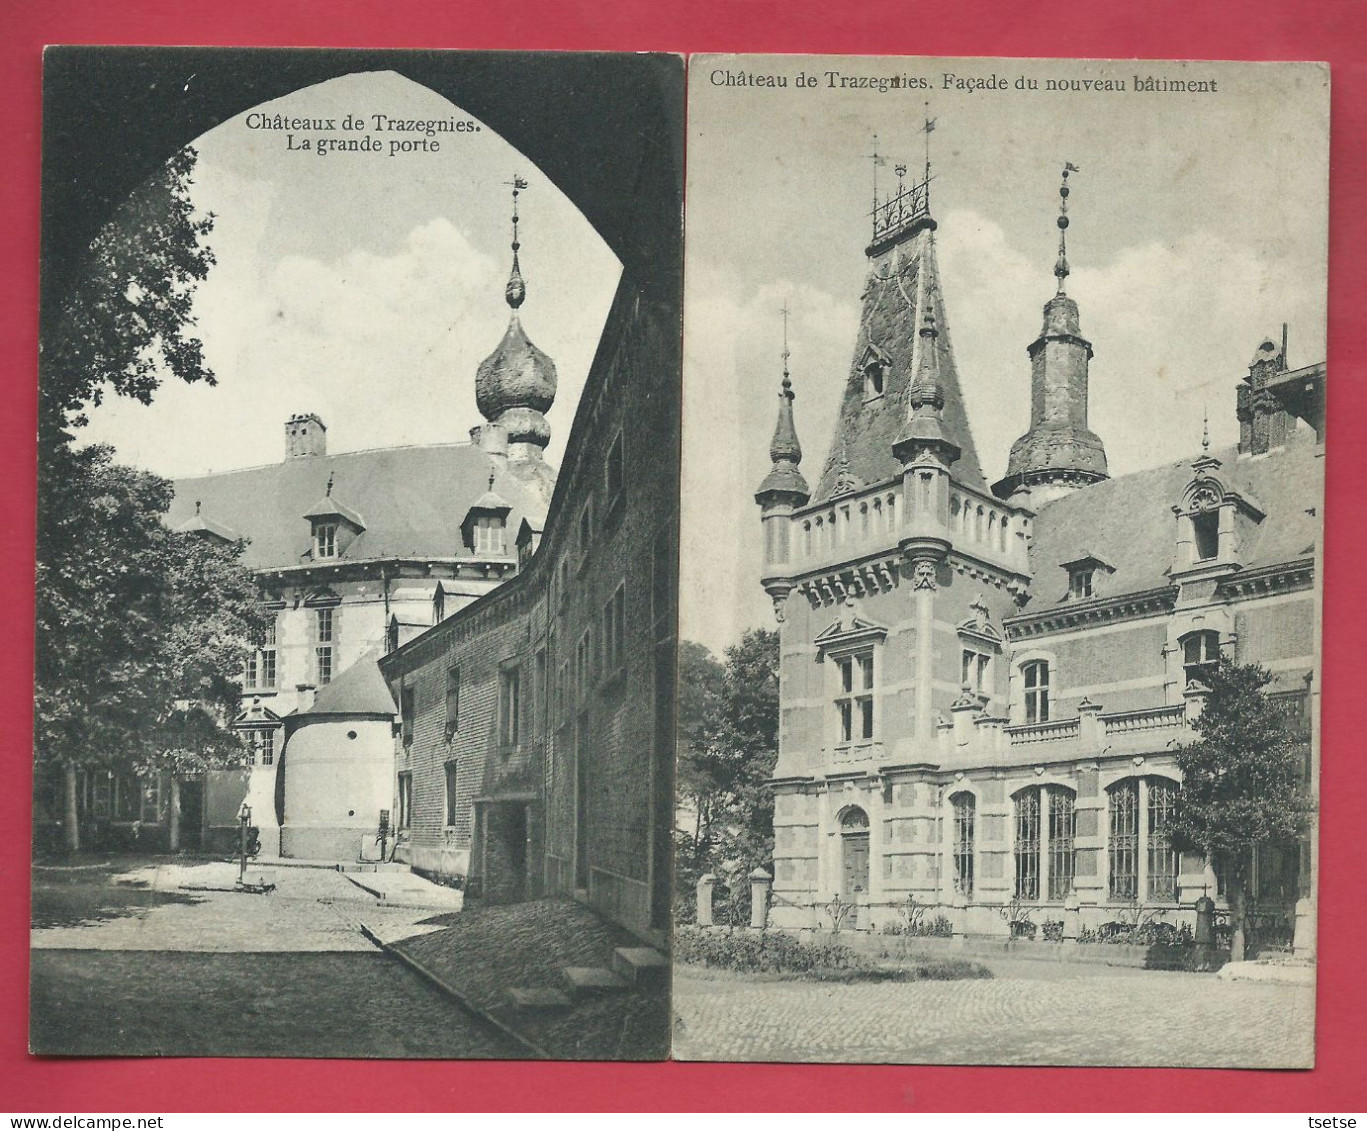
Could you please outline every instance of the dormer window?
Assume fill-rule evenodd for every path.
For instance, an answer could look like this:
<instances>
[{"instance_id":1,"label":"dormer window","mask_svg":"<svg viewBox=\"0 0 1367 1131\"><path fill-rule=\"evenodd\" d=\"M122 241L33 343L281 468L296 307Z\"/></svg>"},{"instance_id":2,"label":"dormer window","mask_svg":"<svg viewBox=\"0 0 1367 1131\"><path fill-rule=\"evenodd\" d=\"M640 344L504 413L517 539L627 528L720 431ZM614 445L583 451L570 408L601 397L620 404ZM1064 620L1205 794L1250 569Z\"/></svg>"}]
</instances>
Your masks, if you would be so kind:
<instances>
[{"instance_id":1,"label":"dormer window","mask_svg":"<svg viewBox=\"0 0 1367 1131\"><path fill-rule=\"evenodd\" d=\"M1206 561L1219 557L1219 511L1211 510L1196 515L1192 518L1196 561Z\"/></svg>"},{"instance_id":2,"label":"dormer window","mask_svg":"<svg viewBox=\"0 0 1367 1131\"><path fill-rule=\"evenodd\" d=\"M505 527L502 515L480 515L474 524L475 544L474 548L477 555L502 555L505 551Z\"/></svg>"},{"instance_id":3,"label":"dormer window","mask_svg":"<svg viewBox=\"0 0 1367 1131\"><path fill-rule=\"evenodd\" d=\"M366 529L365 522L359 514L339 501L333 494L334 477L329 475L325 496L302 516L310 522L312 535L312 554L315 560L334 559L346 553L349 547Z\"/></svg>"},{"instance_id":4,"label":"dormer window","mask_svg":"<svg viewBox=\"0 0 1367 1131\"><path fill-rule=\"evenodd\" d=\"M1076 559L1061 564L1068 575L1068 588L1066 596L1067 600L1087 600L1101 595L1101 585L1104 577L1114 572L1113 567L1092 553L1085 553Z\"/></svg>"},{"instance_id":5,"label":"dormer window","mask_svg":"<svg viewBox=\"0 0 1367 1131\"><path fill-rule=\"evenodd\" d=\"M870 400L884 395L887 375L891 360L887 354L873 343L869 343L865 348L858 362L859 371L863 374L863 391L865 400Z\"/></svg>"},{"instance_id":6,"label":"dormer window","mask_svg":"<svg viewBox=\"0 0 1367 1131\"><path fill-rule=\"evenodd\" d=\"M337 557L337 525L334 521L315 524L315 556L320 559Z\"/></svg>"},{"instance_id":7,"label":"dormer window","mask_svg":"<svg viewBox=\"0 0 1367 1131\"><path fill-rule=\"evenodd\" d=\"M1090 568L1080 568L1074 570L1070 576L1070 596L1075 599L1084 598L1090 598L1093 594L1093 588L1094 570Z\"/></svg>"},{"instance_id":8,"label":"dormer window","mask_svg":"<svg viewBox=\"0 0 1367 1131\"><path fill-rule=\"evenodd\" d=\"M487 491L471 505L461 524L462 539L466 547L478 557L500 557L506 555L506 523L513 506L494 491L495 472L490 471Z\"/></svg>"},{"instance_id":9,"label":"dormer window","mask_svg":"<svg viewBox=\"0 0 1367 1131\"><path fill-rule=\"evenodd\" d=\"M885 368L882 362L876 360L870 362L864 370L865 384L865 397L870 399L884 394Z\"/></svg>"}]
</instances>

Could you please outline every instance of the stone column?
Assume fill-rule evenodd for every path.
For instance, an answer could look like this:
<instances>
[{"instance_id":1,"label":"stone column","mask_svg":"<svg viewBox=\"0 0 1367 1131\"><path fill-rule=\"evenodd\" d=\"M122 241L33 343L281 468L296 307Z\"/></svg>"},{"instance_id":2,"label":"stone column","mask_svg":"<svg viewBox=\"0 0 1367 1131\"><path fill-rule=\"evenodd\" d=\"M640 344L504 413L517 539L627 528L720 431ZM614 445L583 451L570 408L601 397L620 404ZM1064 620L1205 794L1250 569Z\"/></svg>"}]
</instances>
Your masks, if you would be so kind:
<instances>
[{"instance_id":1,"label":"stone column","mask_svg":"<svg viewBox=\"0 0 1367 1131\"><path fill-rule=\"evenodd\" d=\"M915 733L918 757L926 759L934 748L936 737L933 714L934 600L936 585L936 562L929 558L918 558L914 561L913 580L916 607L917 655L916 709Z\"/></svg>"},{"instance_id":2,"label":"stone column","mask_svg":"<svg viewBox=\"0 0 1367 1131\"><path fill-rule=\"evenodd\" d=\"M772 877L763 869L758 867L749 874L751 893L750 928L760 930L767 928L768 918L770 889L772 884Z\"/></svg>"},{"instance_id":3,"label":"stone column","mask_svg":"<svg viewBox=\"0 0 1367 1131\"><path fill-rule=\"evenodd\" d=\"M714 891L717 877L711 873L706 873L699 878L696 885L697 907L697 925L701 927L711 927L714 922Z\"/></svg>"}]
</instances>

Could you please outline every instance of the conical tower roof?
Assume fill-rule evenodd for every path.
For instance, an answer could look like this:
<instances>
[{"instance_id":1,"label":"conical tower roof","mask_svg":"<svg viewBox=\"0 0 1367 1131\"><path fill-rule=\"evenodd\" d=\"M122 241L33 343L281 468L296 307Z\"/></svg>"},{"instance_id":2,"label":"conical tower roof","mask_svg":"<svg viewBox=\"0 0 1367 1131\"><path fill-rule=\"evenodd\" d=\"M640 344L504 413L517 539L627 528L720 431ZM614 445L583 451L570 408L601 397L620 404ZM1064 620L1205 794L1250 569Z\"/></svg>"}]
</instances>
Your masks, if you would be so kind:
<instances>
[{"instance_id":1,"label":"conical tower roof","mask_svg":"<svg viewBox=\"0 0 1367 1131\"><path fill-rule=\"evenodd\" d=\"M894 238L875 242L868 250L870 269L865 286L859 326L836 429L813 499L818 502L833 498L842 475L842 458L848 474L869 485L900 477L903 467L893 450L914 414L911 392L917 377L931 368L921 350L937 350L935 371L942 404L939 415L943 438L960 452L951 474L968 488L987 489L969 424L950 335L935 252L935 222L927 213L900 229ZM929 321L936 333L923 336L919 331Z\"/></svg>"}]
</instances>

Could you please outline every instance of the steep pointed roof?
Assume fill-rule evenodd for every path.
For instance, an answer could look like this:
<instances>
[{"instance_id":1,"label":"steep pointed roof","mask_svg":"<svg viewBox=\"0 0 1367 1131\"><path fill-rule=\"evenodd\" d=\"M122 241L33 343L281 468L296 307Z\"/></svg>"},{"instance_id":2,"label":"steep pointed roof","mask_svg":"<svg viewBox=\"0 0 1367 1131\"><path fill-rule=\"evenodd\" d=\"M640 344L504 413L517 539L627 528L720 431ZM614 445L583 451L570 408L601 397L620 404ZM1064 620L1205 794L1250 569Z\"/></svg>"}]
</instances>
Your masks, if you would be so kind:
<instances>
[{"instance_id":1,"label":"steep pointed roof","mask_svg":"<svg viewBox=\"0 0 1367 1131\"><path fill-rule=\"evenodd\" d=\"M344 669L336 679L319 689L310 708L298 713L302 716L359 715L392 716L395 712L395 705L391 691L378 666L379 651L373 649L354 664Z\"/></svg>"},{"instance_id":2,"label":"steep pointed roof","mask_svg":"<svg viewBox=\"0 0 1367 1131\"><path fill-rule=\"evenodd\" d=\"M934 239L935 222L927 215L891 246L875 244L870 250L870 270L865 287L859 327L836 430L812 500L820 503L835 496L843 455L848 473L867 485L899 477L903 467L892 451L912 415L911 387L922 368L922 341L930 341L937 352L938 381L943 400L940 418L944 438L961 452L953 468L953 478L971 488L985 491L986 485L967 418L939 278ZM866 388L868 367L881 367L882 393L871 395ZM923 340L918 330L926 322L927 306L937 333Z\"/></svg>"}]
</instances>

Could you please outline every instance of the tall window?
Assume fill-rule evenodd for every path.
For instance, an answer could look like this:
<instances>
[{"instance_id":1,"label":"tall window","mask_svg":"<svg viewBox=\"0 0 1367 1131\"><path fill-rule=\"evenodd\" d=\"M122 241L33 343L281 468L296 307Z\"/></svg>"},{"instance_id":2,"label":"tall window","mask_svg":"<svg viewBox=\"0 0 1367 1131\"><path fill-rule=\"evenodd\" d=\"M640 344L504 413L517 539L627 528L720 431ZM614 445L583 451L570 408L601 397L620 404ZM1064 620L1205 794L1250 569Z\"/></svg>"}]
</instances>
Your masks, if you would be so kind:
<instances>
[{"instance_id":1,"label":"tall window","mask_svg":"<svg viewBox=\"0 0 1367 1131\"><path fill-rule=\"evenodd\" d=\"M884 392L884 364L878 360L871 360L865 367L864 371L865 383L865 397L870 398L881 396Z\"/></svg>"},{"instance_id":2,"label":"tall window","mask_svg":"<svg viewBox=\"0 0 1367 1131\"><path fill-rule=\"evenodd\" d=\"M475 520L474 530L476 554L487 555L501 555L505 553L505 521L501 515L479 515Z\"/></svg>"},{"instance_id":3,"label":"tall window","mask_svg":"<svg viewBox=\"0 0 1367 1131\"><path fill-rule=\"evenodd\" d=\"M411 828L412 808L412 773L408 771L398 773L397 803L398 801L397 827L400 831Z\"/></svg>"},{"instance_id":4,"label":"tall window","mask_svg":"<svg viewBox=\"0 0 1367 1131\"><path fill-rule=\"evenodd\" d=\"M1050 717L1050 670L1047 661L1037 660L1023 665L1024 695L1026 723L1047 722Z\"/></svg>"},{"instance_id":5,"label":"tall window","mask_svg":"<svg viewBox=\"0 0 1367 1131\"><path fill-rule=\"evenodd\" d=\"M991 656L973 649L962 650L961 669L961 685L976 695L990 695L991 683Z\"/></svg>"},{"instance_id":6,"label":"tall window","mask_svg":"<svg viewBox=\"0 0 1367 1131\"><path fill-rule=\"evenodd\" d=\"M446 827L454 826L457 822L458 798L457 789L457 762L453 760L444 763L445 811L444 815Z\"/></svg>"},{"instance_id":7,"label":"tall window","mask_svg":"<svg viewBox=\"0 0 1367 1131\"><path fill-rule=\"evenodd\" d=\"M1071 894L1074 874L1074 845L1075 823L1074 798L1072 792L1052 785L1045 790L1048 802L1048 895L1050 900L1064 900Z\"/></svg>"},{"instance_id":8,"label":"tall window","mask_svg":"<svg viewBox=\"0 0 1367 1131\"><path fill-rule=\"evenodd\" d=\"M586 556L592 541L593 527L591 501L586 503L580 515L578 525L578 548L581 558Z\"/></svg>"},{"instance_id":9,"label":"tall window","mask_svg":"<svg viewBox=\"0 0 1367 1131\"><path fill-rule=\"evenodd\" d=\"M519 668L514 667L505 669L500 672L499 722L500 743L506 748L517 745L520 739L520 697L521 689Z\"/></svg>"},{"instance_id":10,"label":"tall window","mask_svg":"<svg viewBox=\"0 0 1367 1131\"><path fill-rule=\"evenodd\" d=\"M1137 779L1127 779L1118 783L1110 789L1108 803L1109 830L1108 849L1109 877L1109 895L1112 900L1133 900L1138 897L1139 839L1139 787Z\"/></svg>"},{"instance_id":11,"label":"tall window","mask_svg":"<svg viewBox=\"0 0 1367 1131\"><path fill-rule=\"evenodd\" d=\"M976 799L972 793L962 792L952 797L953 815L953 854L955 891L969 899L973 897L974 876Z\"/></svg>"},{"instance_id":12,"label":"tall window","mask_svg":"<svg viewBox=\"0 0 1367 1131\"><path fill-rule=\"evenodd\" d=\"M624 442L623 433L619 431L608 450L605 467L605 509L610 509L622 493L624 482Z\"/></svg>"},{"instance_id":13,"label":"tall window","mask_svg":"<svg viewBox=\"0 0 1367 1131\"><path fill-rule=\"evenodd\" d=\"M277 620L275 615L271 615L264 626L260 653L260 665L261 687L274 688L277 682L276 647L277 643Z\"/></svg>"},{"instance_id":14,"label":"tall window","mask_svg":"<svg viewBox=\"0 0 1367 1131\"><path fill-rule=\"evenodd\" d=\"M839 681L839 694L835 700L837 712L840 742L866 741L874 738L874 712L873 693L874 679L872 650L838 658L836 664Z\"/></svg>"},{"instance_id":15,"label":"tall window","mask_svg":"<svg viewBox=\"0 0 1367 1131\"><path fill-rule=\"evenodd\" d=\"M1212 630L1204 630L1185 635L1180 642L1183 653L1184 683L1189 684L1194 680L1204 683L1209 681L1209 671L1217 665L1220 653L1219 637L1217 632Z\"/></svg>"},{"instance_id":16,"label":"tall window","mask_svg":"<svg viewBox=\"0 0 1367 1131\"><path fill-rule=\"evenodd\" d=\"M1177 894L1178 857L1168 838L1167 830L1176 799L1177 785L1166 779L1149 778L1147 782L1147 895L1150 900L1175 901Z\"/></svg>"},{"instance_id":17,"label":"tall window","mask_svg":"<svg viewBox=\"0 0 1367 1131\"><path fill-rule=\"evenodd\" d=\"M1015 866L1015 895L1020 900L1038 900L1040 892L1040 790L1031 787L1015 797L1015 837L1014 844Z\"/></svg>"},{"instance_id":18,"label":"tall window","mask_svg":"<svg viewBox=\"0 0 1367 1131\"><path fill-rule=\"evenodd\" d=\"M337 548L337 524L333 522L319 522L315 528L315 540L316 558L332 558L336 556Z\"/></svg>"},{"instance_id":19,"label":"tall window","mask_svg":"<svg viewBox=\"0 0 1367 1131\"><path fill-rule=\"evenodd\" d=\"M1074 858L1075 822L1074 793L1062 785L1031 786L1015 796L1015 827L1016 897L1026 900L1045 898L1057 901L1066 899L1072 890L1075 869Z\"/></svg>"},{"instance_id":20,"label":"tall window","mask_svg":"<svg viewBox=\"0 0 1367 1131\"><path fill-rule=\"evenodd\" d=\"M1219 512L1215 510L1200 512L1192 517L1193 530L1195 541L1195 555L1198 561L1210 560L1218 557L1219 547Z\"/></svg>"},{"instance_id":21,"label":"tall window","mask_svg":"<svg viewBox=\"0 0 1367 1131\"><path fill-rule=\"evenodd\" d=\"M334 610L330 608L316 609L316 634L315 654L317 683L321 686L330 682L333 675Z\"/></svg>"},{"instance_id":22,"label":"tall window","mask_svg":"<svg viewBox=\"0 0 1367 1131\"><path fill-rule=\"evenodd\" d=\"M446 734L448 739L459 730L459 715L461 678L459 665L448 668L446 677L445 700L445 724Z\"/></svg>"},{"instance_id":23,"label":"tall window","mask_svg":"<svg viewBox=\"0 0 1367 1131\"><path fill-rule=\"evenodd\" d=\"M625 592L624 585L619 585L611 598L604 607L603 618L604 673L613 673L625 662Z\"/></svg>"},{"instance_id":24,"label":"tall window","mask_svg":"<svg viewBox=\"0 0 1367 1131\"><path fill-rule=\"evenodd\" d=\"M269 729L260 729L249 732L248 765L272 766L274 761L274 731Z\"/></svg>"},{"instance_id":25,"label":"tall window","mask_svg":"<svg viewBox=\"0 0 1367 1131\"><path fill-rule=\"evenodd\" d=\"M410 746L414 740L415 720L415 689L411 687L403 687L400 693L401 739L404 746Z\"/></svg>"},{"instance_id":26,"label":"tall window","mask_svg":"<svg viewBox=\"0 0 1367 1131\"><path fill-rule=\"evenodd\" d=\"M581 636L576 645L575 654L575 669L576 691L578 696L582 697L588 692L592 673L591 656L591 637L590 632L586 630Z\"/></svg>"}]
</instances>

